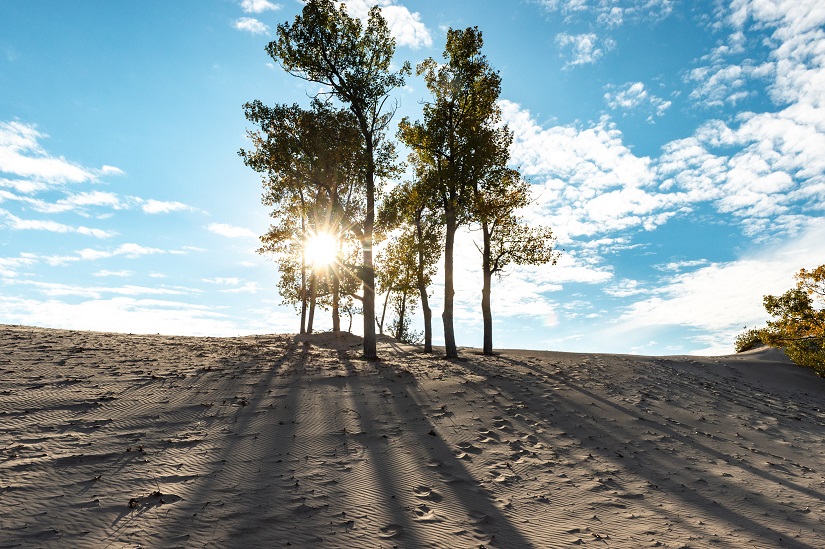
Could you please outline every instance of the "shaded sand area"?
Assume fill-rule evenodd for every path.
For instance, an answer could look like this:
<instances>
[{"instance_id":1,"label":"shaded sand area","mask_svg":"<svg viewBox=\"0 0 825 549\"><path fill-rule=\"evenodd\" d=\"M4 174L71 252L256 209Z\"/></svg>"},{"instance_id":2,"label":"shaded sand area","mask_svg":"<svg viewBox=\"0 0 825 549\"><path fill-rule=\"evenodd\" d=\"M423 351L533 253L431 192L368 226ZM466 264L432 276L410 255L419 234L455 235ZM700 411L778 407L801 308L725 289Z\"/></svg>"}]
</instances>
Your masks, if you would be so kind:
<instances>
[{"instance_id":1,"label":"shaded sand area","mask_svg":"<svg viewBox=\"0 0 825 549\"><path fill-rule=\"evenodd\" d=\"M822 547L825 536L825 381L769 350L731 357L653 357L513 351L486 358L466 349L461 360L448 361L382 340L380 363L360 361L358 339L347 335L200 338L105 334L0 325L0 547L511 547Z\"/></svg>"}]
</instances>

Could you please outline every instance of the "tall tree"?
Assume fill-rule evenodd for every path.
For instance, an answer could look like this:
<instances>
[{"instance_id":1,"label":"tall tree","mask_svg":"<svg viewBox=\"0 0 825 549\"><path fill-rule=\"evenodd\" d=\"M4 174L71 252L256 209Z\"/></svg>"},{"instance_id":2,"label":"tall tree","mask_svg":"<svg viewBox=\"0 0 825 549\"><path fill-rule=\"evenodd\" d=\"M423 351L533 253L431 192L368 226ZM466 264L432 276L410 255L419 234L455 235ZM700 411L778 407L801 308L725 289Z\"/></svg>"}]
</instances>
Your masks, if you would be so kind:
<instances>
[{"instance_id":1,"label":"tall tree","mask_svg":"<svg viewBox=\"0 0 825 549\"><path fill-rule=\"evenodd\" d=\"M417 290L417 256L415 252L415 233L408 225L396 231L382 251L378 255L378 263L381 267L377 275L378 286L385 294L384 309L379 327L383 331L384 320L387 304L391 301L397 319L390 325L390 331L393 336L400 341L410 342L410 317L414 311L416 304L412 296Z\"/></svg>"},{"instance_id":2,"label":"tall tree","mask_svg":"<svg viewBox=\"0 0 825 549\"><path fill-rule=\"evenodd\" d=\"M423 121L412 123L406 118L400 123L399 133L400 139L413 150L411 157L419 179L433 201L443 211L445 228L444 251L444 310L442 315L447 358L458 356L453 323L454 305L454 280L453 276L455 235L459 226L468 221L473 195L474 183L482 180L498 165L496 159L501 152L501 133L498 127L500 113L496 104L500 91L500 77L481 52L483 42L481 33L476 27L463 30L448 29L443 65L430 58L417 66L417 73L423 76L434 100L424 104Z\"/></svg>"},{"instance_id":3,"label":"tall tree","mask_svg":"<svg viewBox=\"0 0 825 549\"><path fill-rule=\"evenodd\" d=\"M310 234L326 235L342 244L349 234L361 241L363 230L362 220L364 210L362 173L364 164L359 130L354 116L347 111L333 109L316 99L309 110L300 109L299 105L267 107L257 100L245 105L246 118L260 127L258 131L248 132L255 149L238 151L248 166L263 174L265 191L261 201L272 208L274 217L300 216L300 238L295 237L296 223L283 220L265 235L262 252L275 251L281 253L282 273L281 290L289 292L290 283L285 279L295 275L295 269L289 266L282 254L288 249L301 257L301 275L302 330L309 297L309 325L311 325L320 283L318 269L313 269L309 275L309 289L306 284L305 248ZM336 261L331 263L329 276L332 299L333 329L339 329L338 305L341 281L345 280L348 294L355 296L350 287L352 270L338 260L335 250ZM291 239L301 246L284 247L280 241Z\"/></svg>"},{"instance_id":4,"label":"tall tree","mask_svg":"<svg viewBox=\"0 0 825 549\"><path fill-rule=\"evenodd\" d=\"M429 303L429 291L436 269L436 265L441 256L440 249L444 234L443 226L437 212L429 207L425 188L421 184L405 183L396 187L385 197L379 215L379 223L385 231L392 228L400 228L403 232L397 237L398 241L407 245L399 247L399 253L413 262L414 268L414 285L418 291L424 319L424 352L432 352L432 313Z\"/></svg>"},{"instance_id":5,"label":"tall tree","mask_svg":"<svg viewBox=\"0 0 825 549\"><path fill-rule=\"evenodd\" d=\"M530 185L520 177L518 171L502 166L500 170L492 171L487 178L474 187L473 220L479 223L482 233L482 246L478 248L482 254L482 265L483 283L481 304L483 320L483 353L489 355L493 353L493 330L491 296L492 279L494 275L502 278L508 265L540 265L548 263L555 264L560 254L554 250L554 239L550 227L529 227L517 215L518 210L528 205L530 201ZM509 155L499 158L506 161Z\"/></svg>"},{"instance_id":6,"label":"tall tree","mask_svg":"<svg viewBox=\"0 0 825 549\"><path fill-rule=\"evenodd\" d=\"M378 7L371 8L365 25L359 20L348 15L345 4L336 5L332 0L309 0L291 25L287 23L277 26L278 39L269 43L266 48L267 53L291 75L328 87L330 93L347 106L356 119L361 136L364 161L363 179L364 183L365 211L361 233L361 244L363 256L360 276L363 282L364 358L377 359L375 327L374 323L375 303L373 255L373 234L375 218L376 186L382 170L388 168L392 160L392 147L382 147L386 129L395 110L387 105L390 91L404 84L404 76L409 73L409 66L406 62L399 71L391 71L391 63L395 48L395 42Z\"/></svg>"}]
</instances>

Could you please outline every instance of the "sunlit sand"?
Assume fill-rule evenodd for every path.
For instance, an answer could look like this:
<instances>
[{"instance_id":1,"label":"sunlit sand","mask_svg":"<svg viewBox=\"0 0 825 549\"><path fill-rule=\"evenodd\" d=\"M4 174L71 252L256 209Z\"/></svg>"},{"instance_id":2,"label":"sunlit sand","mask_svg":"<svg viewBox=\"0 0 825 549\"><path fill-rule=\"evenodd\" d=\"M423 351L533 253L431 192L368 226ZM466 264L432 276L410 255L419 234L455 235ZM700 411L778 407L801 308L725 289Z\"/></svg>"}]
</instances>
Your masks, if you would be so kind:
<instances>
[{"instance_id":1,"label":"sunlit sand","mask_svg":"<svg viewBox=\"0 0 825 549\"><path fill-rule=\"evenodd\" d=\"M567 547L821 547L825 538L823 482L825 462L825 380L787 362L781 352L765 350L729 357L666 357L514 351L487 358L465 348L459 361L447 361L383 338L379 344L380 362L359 361L360 339L347 334L273 335L221 339L109 334L0 325L0 547Z\"/></svg>"}]
</instances>

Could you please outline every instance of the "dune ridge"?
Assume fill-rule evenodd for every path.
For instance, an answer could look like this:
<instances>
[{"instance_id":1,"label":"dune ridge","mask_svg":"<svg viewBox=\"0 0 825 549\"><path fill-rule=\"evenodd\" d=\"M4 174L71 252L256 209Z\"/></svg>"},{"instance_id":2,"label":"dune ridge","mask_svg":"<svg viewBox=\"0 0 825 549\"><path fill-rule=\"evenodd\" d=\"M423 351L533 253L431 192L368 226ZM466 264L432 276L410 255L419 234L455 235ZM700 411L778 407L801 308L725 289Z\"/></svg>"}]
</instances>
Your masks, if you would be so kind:
<instances>
[{"instance_id":1,"label":"dune ridge","mask_svg":"<svg viewBox=\"0 0 825 549\"><path fill-rule=\"evenodd\" d=\"M381 362L359 361L360 339L347 334L267 335L232 338L203 338L95 333L0 325L0 547L466 547L821 547L825 534L825 381L769 349L724 357L653 357L512 350L488 357L464 348L460 360L448 361L385 338L380 341Z\"/></svg>"}]
</instances>

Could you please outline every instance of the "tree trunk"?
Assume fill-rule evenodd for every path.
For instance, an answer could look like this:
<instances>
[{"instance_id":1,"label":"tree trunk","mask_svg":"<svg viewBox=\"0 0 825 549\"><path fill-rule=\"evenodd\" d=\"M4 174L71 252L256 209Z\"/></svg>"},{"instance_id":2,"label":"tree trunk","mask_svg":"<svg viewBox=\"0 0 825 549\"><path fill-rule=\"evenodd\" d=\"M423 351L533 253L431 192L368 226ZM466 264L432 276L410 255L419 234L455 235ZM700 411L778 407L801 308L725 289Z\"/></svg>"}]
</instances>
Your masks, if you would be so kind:
<instances>
[{"instance_id":1,"label":"tree trunk","mask_svg":"<svg viewBox=\"0 0 825 549\"><path fill-rule=\"evenodd\" d=\"M404 321L406 313L406 305L407 293L406 288L402 294L401 305L401 309L399 313L398 324L396 335L396 339L399 341L403 341L404 334Z\"/></svg>"},{"instance_id":2,"label":"tree trunk","mask_svg":"<svg viewBox=\"0 0 825 549\"><path fill-rule=\"evenodd\" d=\"M301 287L300 291L301 303L301 309L300 334L306 334L307 299L306 276L306 262L304 246L306 239L305 217L303 211L301 214L301 236L302 240L301 249Z\"/></svg>"},{"instance_id":3,"label":"tree trunk","mask_svg":"<svg viewBox=\"0 0 825 549\"><path fill-rule=\"evenodd\" d=\"M445 209L446 219L445 252L444 268L445 272L445 283L444 310L442 316L444 328L445 348L447 358L457 358L458 354L455 339L453 322L454 306L454 292L453 267L454 243L457 224L455 206L449 203Z\"/></svg>"},{"instance_id":4,"label":"tree trunk","mask_svg":"<svg viewBox=\"0 0 825 549\"><path fill-rule=\"evenodd\" d=\"M335 264L332 271L333 279L332 311L332 329L336 332L340 331L340 313L339 309L340 295L340 281L337 264Z\"/></svg>"},{"instance_id":5,"label":"tree trunk","mask_svg":"<svg viewBox=\"0 0 825 549\"><path fill-rule=\"evenodd\" d=\"M381 319L379 323L377 316L376 318L376 322L378 326L380 336L383 335L383 329L385 320L385 316L388 302L391 292L388 290L385 295L385 298L383 306Z\"/></svg>"},{"instance_id":6,"label":"tree trunk","mask_svg":"<svg viewBox=\"0 0 825 549\"><path fill-rule=\"evenodd\" d=\"M424 319L424 351L428 353L432 353L432 312L429 306L427 291L424 276L423 230L421 224L420 211L416 218L417 248L418 257L416 273L417 277L417 286L419 291Z\"/></svg>"},{"instance_id":7,"label":"tree trunk","mask_svg":"<svg viewBox=\"0 0 825 549\"><path fill-rule=\"evenodd\" d=\"M363 270L362 274L363 286L363 319L364 323L363 346L363 357L368 360L377 360L377 343L374 320L375 314L375 275L373 263L373 234L375 202L375 187L374 180L375 170L373 145L371 132L365 132L367 155L366 186L367 203L366 208L366 214L362 244L363 256Z\"/></svg>"},{"instance_id":8,"label":"tree trunk","mask_svg":"<svg viewBox=\"0 0 825 549\"><path fill-rule=\"evenodd\" d=\"M316 275L313 271L310 275L310 296L309 315L306 333L311 334L313 330L314 317L317 293Z\"/></svg>"},{"instance_id":9,"label":"tree trunk","mask_svg":"<svg viewBox=\"0 0 825 549\"><path fill-rule=\"evenodd\" d=\"M491 236L487 222L482 222L483 240L483 262L482 260L483 278L482 300L481 304L483 317L483 354L488 355L493 355L493 345L492 328L493 330L491 307L491 280L492 276L491 267Z\"/></svg>"}]
</instances>

